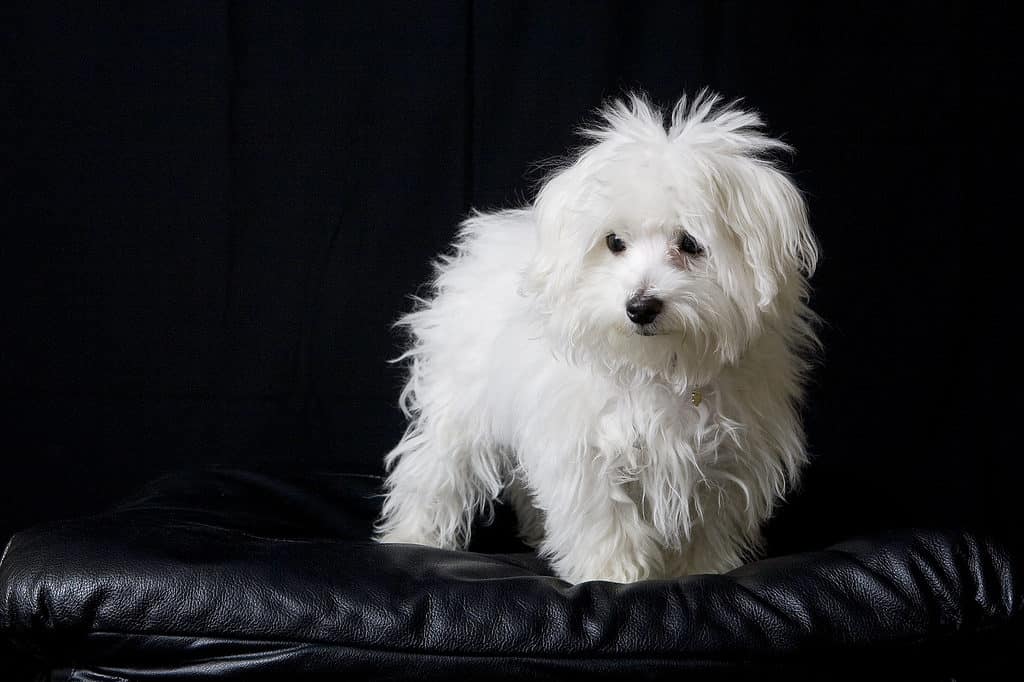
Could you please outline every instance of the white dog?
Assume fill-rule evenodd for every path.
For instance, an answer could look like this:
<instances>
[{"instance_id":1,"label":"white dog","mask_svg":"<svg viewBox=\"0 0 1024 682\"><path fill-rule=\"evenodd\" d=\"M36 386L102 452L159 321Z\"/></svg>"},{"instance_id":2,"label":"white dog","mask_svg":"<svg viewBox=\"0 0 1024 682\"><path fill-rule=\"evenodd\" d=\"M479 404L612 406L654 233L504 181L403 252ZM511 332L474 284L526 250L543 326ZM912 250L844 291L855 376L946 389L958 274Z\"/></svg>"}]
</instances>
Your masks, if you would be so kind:
<instances>
[{"instance_id":1,"label":"white dog","mask_svg":"<svg viewBox=\"0 0 1024 682\"><path fill-rule=\"evenodd\" d=\"M465 548L473 521L503 494L515 506L524 538L549 559L558 575L571 583L595 579L623 582L733 569L759 548L762 524L794 482L806 457L798 410L807 361L816 344L812 314L805 302L817 252L800 192L767 156L787 146L763 133L759 117L702 92L692 103L682 98L668 118L638 95L605 108L600 125L583 133L592 143L548 177L531 207L472 216L463 225L452 254L439 257L431 296L400 321L411 333L408 381L400 397L410 427L385 460L390 472L377 539L450 548Z\"/></svg>"}]
</instances>

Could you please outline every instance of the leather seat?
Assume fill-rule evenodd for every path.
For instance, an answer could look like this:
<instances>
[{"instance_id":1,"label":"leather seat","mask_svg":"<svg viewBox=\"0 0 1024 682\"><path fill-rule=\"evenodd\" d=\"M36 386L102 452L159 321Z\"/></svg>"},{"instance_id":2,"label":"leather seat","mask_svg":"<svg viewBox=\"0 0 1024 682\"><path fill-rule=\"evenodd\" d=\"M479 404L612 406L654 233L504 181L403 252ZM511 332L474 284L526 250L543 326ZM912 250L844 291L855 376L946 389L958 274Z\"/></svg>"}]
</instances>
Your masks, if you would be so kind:
<instances>
[{"instance_id":1,"label":"leather seat","mask_svg":"<svg viewBox=\"0 0 1024 682\"><path fill-rule=\"evenodd\" d=\"M368 539L379 504L379 478L365 475L317 472L287 473L218 468L161 478L118 507L95 516L41 526L14 535L0 561L0 627L37 675L59 680L302 679L564 679L578 677L609 679L866 679L987 679L1009 661L1021 633L1023 594L1020 559L998 543L965 531L907 530L848 542L819 551L757 561L730 573L624 585L597 582L571 586L551 576L545 564L499 531L483 551L455 552L405 545L379 545Z\"/></svg>"}]
</instances>

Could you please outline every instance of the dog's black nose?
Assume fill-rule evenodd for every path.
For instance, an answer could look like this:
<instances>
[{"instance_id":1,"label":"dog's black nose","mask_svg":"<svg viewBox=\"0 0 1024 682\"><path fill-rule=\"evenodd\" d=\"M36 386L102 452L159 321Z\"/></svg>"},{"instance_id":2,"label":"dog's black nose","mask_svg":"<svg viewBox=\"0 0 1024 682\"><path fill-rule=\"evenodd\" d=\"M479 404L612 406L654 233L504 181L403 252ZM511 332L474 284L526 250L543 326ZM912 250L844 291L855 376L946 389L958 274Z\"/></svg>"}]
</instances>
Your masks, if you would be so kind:
<instances>
[{"instance_id":1,"label":"dog's black nose","mask_svg":"<svg viewBox=\"0 0 1024 682\"><path fill-rule=\"evenodd\" d=\"M633 297L627 302L626 309L627 315L632 322L643 325L653 322L663 308L663 302L658 298L650 296L638 295Z\"/></svg>"}]
</instances>

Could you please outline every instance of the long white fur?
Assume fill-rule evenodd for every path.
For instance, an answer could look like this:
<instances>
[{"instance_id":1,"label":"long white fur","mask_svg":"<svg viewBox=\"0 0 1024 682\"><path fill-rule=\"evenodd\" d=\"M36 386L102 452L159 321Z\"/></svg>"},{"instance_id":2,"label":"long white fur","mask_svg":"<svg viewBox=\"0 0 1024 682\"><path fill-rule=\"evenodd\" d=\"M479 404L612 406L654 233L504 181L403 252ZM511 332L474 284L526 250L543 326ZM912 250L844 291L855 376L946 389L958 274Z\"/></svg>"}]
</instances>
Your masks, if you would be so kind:
<instances>
[{"instance_id":1,"label":"long white fur","mask_svg":"<svg viewBox=\"0 0 1024 682\"><path fill-rule=\"evenodd\" d=\"M451 254L439 258L431 294L399 322L410 332L411 344L402 356L410 371L400 401L410 426L386 459L389 475L378 540L465 548L474 517L486 514L503 493L518 509L522 535L548 557L558 575L571 582L600 579L622 582L733 569L759 549L762 525L795 482L806 456L798 410L807 361L814 349L813 315L806 305L807 282L818 255L801 194L768 156L788 147L764 134L760 117L703 92L691 102L684 97L667 116L637 95L604 108L599 126L583 132L590 144L549 176L531 207L474 215L464 222ZM625 302L638 291L662 298L665 308L652 325L642 329L626 317ZM673 249L684 229L705 248L704 256L692 257ZM627 243L624 253L611 253L604 240L613 231Z\"/></svg>"}]
</instances>

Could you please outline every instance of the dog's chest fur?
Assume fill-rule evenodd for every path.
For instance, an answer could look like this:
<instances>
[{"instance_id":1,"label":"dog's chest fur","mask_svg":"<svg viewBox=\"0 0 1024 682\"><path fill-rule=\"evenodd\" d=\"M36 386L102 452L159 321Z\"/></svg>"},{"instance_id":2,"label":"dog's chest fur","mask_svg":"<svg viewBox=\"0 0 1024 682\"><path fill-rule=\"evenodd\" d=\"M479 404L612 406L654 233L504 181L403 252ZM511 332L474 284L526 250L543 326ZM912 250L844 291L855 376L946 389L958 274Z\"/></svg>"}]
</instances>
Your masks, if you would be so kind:
<instances>
[{"instance_id":1,"label":"dog's chest fur","mask_svg":"<svg viewBox=\"0 0 1024 682\"><path fill-rule=\"evenodd\" d=\"M693 524L704 511L708 491L716 487L720 464L735 459L736 439L728 437L737 430L737 425L721 416L719 396L710 388L702 388L703 399L695 406L690 391L680 392L665 385L653 385L629 390L610 399L595 428L595 449L603 459L602 466L612 482L626 491L641 513L653 526L666 546L677 547L689 537Z\"/></svg>"}]
</instances>

